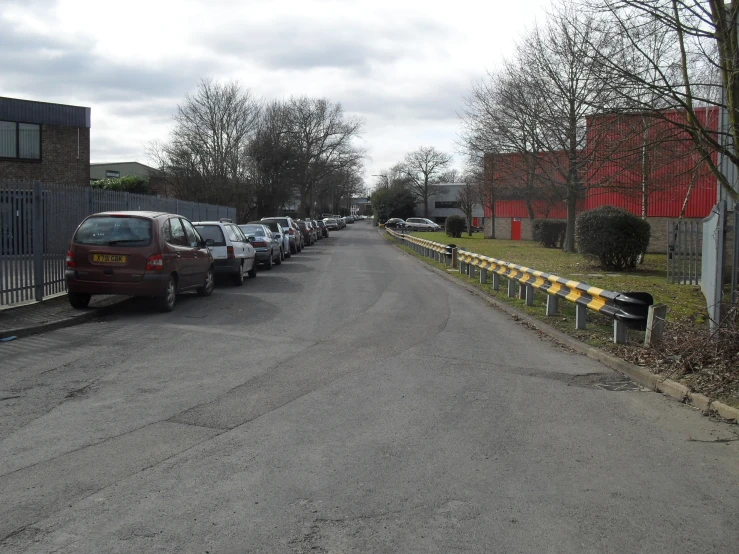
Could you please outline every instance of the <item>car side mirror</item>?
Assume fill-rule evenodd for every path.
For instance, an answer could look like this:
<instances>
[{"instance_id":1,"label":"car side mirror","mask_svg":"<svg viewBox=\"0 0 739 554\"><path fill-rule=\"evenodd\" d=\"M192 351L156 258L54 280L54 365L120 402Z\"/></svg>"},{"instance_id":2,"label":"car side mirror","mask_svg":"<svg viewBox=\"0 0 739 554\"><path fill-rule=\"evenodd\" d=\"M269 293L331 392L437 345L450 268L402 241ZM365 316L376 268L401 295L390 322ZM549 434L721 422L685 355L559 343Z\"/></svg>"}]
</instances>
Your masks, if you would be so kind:
<instances>
[{"instance_id":1,"label":"car side mirror","mask_svg":"<svg viewBox=\"0 0 739 554\"><path fill-rule=\"evenodd\" d=\"M212 247L215 243L213 239L207 239L203 241L203 246L206 247Z\"/></svg>"}]
</instances>

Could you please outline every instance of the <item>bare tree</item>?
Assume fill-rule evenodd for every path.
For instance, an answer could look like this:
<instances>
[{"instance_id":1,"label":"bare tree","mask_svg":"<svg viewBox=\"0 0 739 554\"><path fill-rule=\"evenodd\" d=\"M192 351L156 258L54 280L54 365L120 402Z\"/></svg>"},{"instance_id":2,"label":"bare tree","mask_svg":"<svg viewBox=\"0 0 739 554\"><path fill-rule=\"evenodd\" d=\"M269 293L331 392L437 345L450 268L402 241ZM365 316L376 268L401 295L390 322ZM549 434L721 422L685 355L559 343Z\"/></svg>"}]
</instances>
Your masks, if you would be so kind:
<instances>
[{"instance_id":1,"label":"bare tree","mask_svg":"<svg viewBox=\"0 0 739 554\"><path fill-rule=\"evenodd\" d=\"M456 169L450 169L443 172L436 178L437 183L454 183L459 182L461 176L460 172Z\"/></svg>"},{"instance_id":2,"label":"bare tree","mask_svg":"<svg viewBox=\"0 0 739 554\"><path fill-rule=\"evenodd\" d=\"M402 165L403 174L408 180L408 189L419 202L423 202L424 208L424 216L428 218L428 201L436 192L433 186L435 179L442 171L448 167L452 160L451 156L432 147L422 147L417 150L406 155Z\"/></svg>"},{"instance_id":3,"label":"bare tree","mask_svg":"<svg viewBox=\"0 0 739 554\"><path fill-rule=\"evenodd\" d=\"M195 94L186 96L185 102L178 107L174 120L174 128L168 142L151 144L149 152L168 182L168 187L183 199L232 205L237 207L240 213L247 214L253 209L253 188L247 178L249 164L248 147L255 130L260 107L249 91L241 88L237 82L220 83L202 79Z\"/></svg>"},{"instance_id":4,"label":"bare tree","mask_svg":"<svg viewBox=\"0 0 739 554\"><path fill-rule=\"evenodd\" d=\"M595 17L579 13L571 2L564 2L550 14L545 26L536 28L523 42L518 52L522 65L528 68L530 77L535 84L532 89L540 94L544 111L537 136L541 149L550 152L564 151L564 156L551 155L540 159L547 162L543 173L549 174L557 187L564 183L564 198L567 208L567 229L563 251L575 252L575 221L578 203L583 198L585 189L584 175L589 162L588 155L597 145L586 144L586 117L594 112L594 106L606 106L611 88L603 77L603 72L592 52L594 48L604 53L608 51L610 33Z\"/></svg>"},{"instance_id":5,"label":"bare tree","mask_svg":"<svg viewBox=\"0 0 739 554\"><path fill-rule=\"evenodd\" d=\"M635 107L654 118L662 119L684 131L690 136L701 160L716 177L725 195L734 200L739 199L739 193L713 160L711 152L718 152L735 166L739 168L739 154L732 144L739 144L739 40L737 34L739 2L726 3L722 0L588 0L584 3L592 12L615 24L622 52L630 52L641 61L636 66L619 62L624 57L603 53L597 45L593 47L600 60L622 85L615 90L620 92L619 104L631 110ZM699 113L699 109L708 106L725 108L728 120L727 128L716 131L712 121ZM651 47L656 35L665 35L667 39L661 56L653 57ZM663 104L655 106L634 91L646 91L662 99ZM684 117L671 117L665 108L680 110Z\"/></svg>"},{"instance_id":6,"label":"bare tree","mask_svg":"<svg viewBox=\"0 0 739 554\"><path fill-rule=\"evenodd\" d=\"M464 213L467 225L468 236L472 236L472 223L473 211L479 200L479 189L471 179L466 179L463 185L458 188L457 195L457 201L461 210Z\"/></svg>"},{"instance_id":7,"label":"bare tree","mask_svg":"<svg viewBox=\"0 0 739 554\"><path fill-rule=\"evenodd\" d=\"M290 116L290 133L295 155L296 182L300 196L301 212L309 217L314 209L314 195L319 181L327 177L334 171L340 171L353 166L364 157L364 153L352 143L361 133L362 123L359 119L346 117L340 104L332 104L326 99L315 99L306 97L292 98L288 103Z\"/></svg>"}]
</instances>

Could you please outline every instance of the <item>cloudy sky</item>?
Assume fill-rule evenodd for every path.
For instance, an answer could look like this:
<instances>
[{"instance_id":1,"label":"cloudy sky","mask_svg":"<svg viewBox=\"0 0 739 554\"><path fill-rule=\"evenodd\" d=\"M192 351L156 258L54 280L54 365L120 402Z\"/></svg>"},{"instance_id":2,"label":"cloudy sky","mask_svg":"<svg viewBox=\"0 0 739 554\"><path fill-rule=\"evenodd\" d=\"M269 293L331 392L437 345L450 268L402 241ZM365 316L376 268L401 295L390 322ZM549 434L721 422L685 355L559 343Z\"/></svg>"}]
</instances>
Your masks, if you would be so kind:
<instances>
[{"instance_id":1,"label":"cloudy sky","mask_svg":"<svg viewBox=\"0 0 739 554\"><path fill-rule=\"evenodd\" d=\"M147 164L146 145L153 140L166 139L174 110L202 79L237 80L259 97L270 100L296 95L325 96L364 120L363 146L368 150L367 178L401 160L405 153L428 144L456 155L459 121L457 116L469 85L511 53L514 41L544 15L548 0L422 0L209 0L129 0L125 2L74 0L0 0L0 96L80 105L92 107L92 162L136 160Z\"/></svg>"}]
</instances>

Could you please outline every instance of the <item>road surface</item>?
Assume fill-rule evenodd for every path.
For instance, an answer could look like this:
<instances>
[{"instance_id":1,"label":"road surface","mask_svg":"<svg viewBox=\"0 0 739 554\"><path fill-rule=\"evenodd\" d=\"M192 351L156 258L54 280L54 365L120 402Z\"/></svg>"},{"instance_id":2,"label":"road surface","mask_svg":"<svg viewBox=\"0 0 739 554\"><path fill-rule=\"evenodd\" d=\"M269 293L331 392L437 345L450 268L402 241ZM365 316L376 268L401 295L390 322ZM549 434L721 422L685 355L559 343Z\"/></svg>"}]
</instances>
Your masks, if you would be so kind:
<instances>
[{"instance_id":1,"label":"road surface","mask_svg":"<svg viewBox=\"0 0 739 554\"><path fill-rule=\"evenodd\" d=\"M238 288L224 283L211 298L183 297L172 314L153 313L143 302L105 320L0 345L0 552L118 553L367 552L441 553L460 552L736 552L739 541L739 446L735 427L709 420L692 409L645 390L611 392L597 386L620 378L600 364L554 345L388 244L369 223L356 223Z\"/></svg>"}]
</instances>

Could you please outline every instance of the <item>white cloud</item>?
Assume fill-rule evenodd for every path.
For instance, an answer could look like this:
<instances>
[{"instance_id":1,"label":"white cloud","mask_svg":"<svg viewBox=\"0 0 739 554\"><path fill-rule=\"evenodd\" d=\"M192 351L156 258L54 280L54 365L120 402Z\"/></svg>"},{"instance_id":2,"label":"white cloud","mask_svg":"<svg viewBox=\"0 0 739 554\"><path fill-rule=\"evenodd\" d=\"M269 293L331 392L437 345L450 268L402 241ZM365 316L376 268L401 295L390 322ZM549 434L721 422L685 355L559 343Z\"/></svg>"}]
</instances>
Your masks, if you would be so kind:
<instances>
[{"instance_id":1,"label":"white cloud","mask_svg":"<svg viewBox=\"0 0 739 554\"><path fill-rule=\"evenodd\" d=\"M325 96L366 121L364 143L368 151L367 176L388 167L421 145L430 145L454 153L462 95L472 82L512 53L514 41L542 15L547 0L512 1L504 0L442 2L407 0L208 1L132 0L122 3L81 0L4 0L0 8L0 52L0 95L92 106L92 161L135 159L145 161L145 148L149 141L166 138L172 114L185 95L193 91L200 78L235 79L266 100L296 95Z\"/></svg>"}]
</instances>

